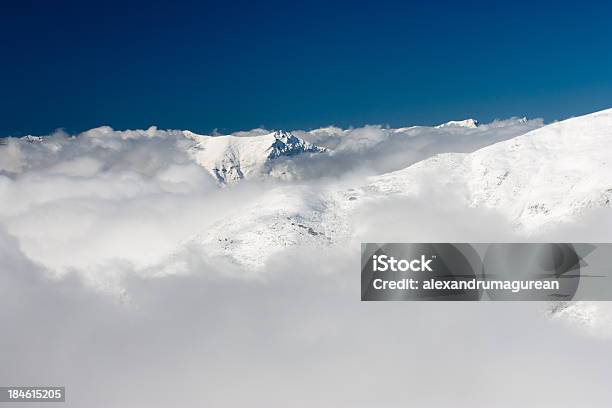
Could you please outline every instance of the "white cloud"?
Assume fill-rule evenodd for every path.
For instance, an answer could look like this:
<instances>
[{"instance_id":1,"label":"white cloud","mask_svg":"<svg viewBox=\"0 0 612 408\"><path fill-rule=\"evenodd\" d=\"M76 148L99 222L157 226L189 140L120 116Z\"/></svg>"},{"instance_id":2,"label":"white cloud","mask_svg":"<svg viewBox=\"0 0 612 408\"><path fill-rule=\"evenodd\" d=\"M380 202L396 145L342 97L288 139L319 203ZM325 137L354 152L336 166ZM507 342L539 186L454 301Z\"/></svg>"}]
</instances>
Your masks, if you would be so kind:
<instances>
[{"instance_id":1,"label":"white cloud","mask_svg":"<svg viewBox=\"0 0 612 408\"><path fill-rule=\"evenodd\" d=\"M61 130L48 136L41 142L37 139L22 140L11 138L0 150L0 223L15 237L26 255L43 266L55 277L73 271L100 286L116 286L124 269L144 273L154 266L179 252L183 242L224 217L239 213L263 194L268 194L277 183L253 181L233 188L219 189L208 172L192 160L189 150L196 142L180 131L156 129L116 131L106 125L72 137ZM402 167L442 150L469 150L538 126L541 121L523 122L513 120L472 129L444 130L420 127L395 131L377 125L344 131L334 127L296 133L314 142L335 149L332 153L274 161L272 174L283 173L284 177L306 180L314 191L319 178L334 180L360 177ZM244 137L259 135L266 130L256 129L239 134ZM101 284L107 275L113 283ZM303 199L299 194L292 201Z\"/></svg>"},{"instance_id":2,"label":"white cloud","mask_svg":"<svg viewBox=\"0 0 612 408\"><path fill-rule=\"evenodd\" d=\"M0 253L5 267L0 270L1 295L0 320L7 329L0 338L1 384L59 384L67 386L67 407L101 407L230 406L283 407L291 400L296 407L355 407L411 405L426 406L486 407L494 400L499 407L515 407L520 405L572 407L588 401L589 406L605 406L609 401L606 382L612 372L604 357L609 354L609 344L578 337L537 316L538 305L533 303L446 304L442 303L359 303L358 249L347 248L325 258L322 268L318 252L297 251L270 264L271 280L221 278L214 265L201 263L197 275L150 280L133 276L125 282L133 302L118 305L110 298L83 286L76 280L48 281L43 272L19 251L17 241L0 232Z\"/></svg>"},{"instance_id":3,"label":"white cloud","mask_svg":"<svg viewBox=\"0 0 612 408\"><path fill-rule=\"evenodd\" d=\"M265 273L254 275L222 258L210 258L200 246L182 245L194 235L207 231L216 222L230 219L280 188L291 190L293 183L272 180L248 182L222 189L187 153L192 141L175 131L151 129L118 132L104 126L73 138L58 132L41 143L12 140L0 148L0 321L6 329L0 337L0 384L66 384L69 406L107 407L210 406L317 406L487 406L514 407L520 405L571 407L589 402L590 406L609 406L607 381L612 371L602 358L610 353L608 342L594 342L541 318L538 304L479 304L359 303L359 240L512 240L516 233L499 214L466 209L447 197L429 196L427 200L400 198L363 206L351 220L356 235L327 251L306 246L285 248L265 264ZM443 151L470 151L542 125L539 121L524 123L514 120L489 124L473 130L411 128L396 132L377 125L345 131L330 129L300 134L312 142L336 149L332 155L322 155L307 163L298 157L276 164L300 178L299 191L346 187L363 176L396 169ZM302 211L312 211L317 201L296 193L291 204ZM546 236L566 238L575 232L566 228ZM602 239L611 235L600 228Z\"/></svg>"},{"instance_id":4,"label":"white cloud","mask_svg":"<svg viewBox=\"0 0 612 408\"><path fill-rule=\"evenodd\" d=\"M354 175L362 176L386 173L404 168L436 154L447 152L471 152L488 145L515 137L542 126L543 122L539 119L529 120L513 118L506 120L498 120L474 129L460 127L439 129L430 127L416 126L398 129L392 129L380 126L368 126L343 131L335 127L323 128L307 132L298 130L295 134L314 144L331 149L333 153L329 155L319 155L309 159L294 158L290 160L279 160L275 165L275 171L286 175L287 178L303 179L324 178Z\"/></svg>"}]
</instances>

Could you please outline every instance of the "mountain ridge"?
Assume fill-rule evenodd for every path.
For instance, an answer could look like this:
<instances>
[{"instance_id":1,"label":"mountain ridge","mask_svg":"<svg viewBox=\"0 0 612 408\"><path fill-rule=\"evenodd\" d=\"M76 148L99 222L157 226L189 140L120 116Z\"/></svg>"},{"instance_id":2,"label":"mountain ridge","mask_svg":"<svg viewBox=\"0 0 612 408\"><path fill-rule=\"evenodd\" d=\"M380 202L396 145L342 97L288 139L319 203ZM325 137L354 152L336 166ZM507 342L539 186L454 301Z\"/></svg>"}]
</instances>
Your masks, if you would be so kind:
<instances>
[{"instance_id":1,"label":"mountain ridge","mask_svg":"<svg viewBox=\"0 0 612 408\"><path fill-rule=\"evenodd\" d=\"M455 120L449 121L439 125L438 125L434 127L440 129L445 128L462 128L460 127L474 129L478 127L480 123L479 122L478 120L471 118L463 120Z\"/></svg>"},{"instance_id":2,"label":"mountain ridge","mask_svg":"<svg viewBox=\"0 0 612 408\"><path fill-rule=\"evenodd\" d=\"M565 217L578 215L582 209L609 205L612 194L612 146L612 109L598 112L553 123L520 136L482 148L472 153L446 153L435 156L398 171L375 177L371 186L382 191L400 191L404 194L417 193L424 179L434 181L439 189L450 183L459 183L466 187L466 204L472 207L482 207L500 210L517 225L528 230L534 230L553 219L559 220ZM445 174L444 181L435 178L435 174Z\"/></svg>"},{"instance_id":3,"label":"mountain ridge","mask_svg":"<svg viewBox=\"0 0 612 408\"><path fill-rule=\"evenodd\" d=\"M205 168L222 184L236 182L250 175L261 175L265 173L266 167L271 161L283 157L287 157L304 154L322 153L328 151L328 149L314 145L288 132L280 130L264 135L243 137L230 135L218 136L210 136L198 135L187 131L183 132L197 144L191 148L191 153L196 162Z\"/></svg>"},{"instance_id":4,"label":"mountain ridge","mask_svg":"<svg viewBox=\"0 0 612 408\"><path fill-rule=\"evenodd\" d=\"M365 185L340 191L321 191L317 196L300 188L285 187L276 191L272 206L264 195L257 204L238 215L242 220L239 224L233 219L220 222L196 239L214 254L227 256L236 262L256 268L261 267L273 253L298 245L328 246L351 238L352 218L363 203L381 203L392 197L420 197L427 189L443 195L451 191L459 193L460 205L466 208L481 208L494 211L502 215L518 232L526 237L547 226L574 221L590 209L610 207L612 200L612 146L609 142L612 135L612 109L588 115L551 124L517 137L482 148L471 153L445 153L426 159L404 169L378 176L370 177ZM283 203L300 196L307 196L299 207L286 208ZM311 236L290 220L299 219L302 225L319 233ZM214 242L217 236L223 236L223 242ZM249 231L245 231L240 224L249 225Z\"/></svg>"}]
</instances>

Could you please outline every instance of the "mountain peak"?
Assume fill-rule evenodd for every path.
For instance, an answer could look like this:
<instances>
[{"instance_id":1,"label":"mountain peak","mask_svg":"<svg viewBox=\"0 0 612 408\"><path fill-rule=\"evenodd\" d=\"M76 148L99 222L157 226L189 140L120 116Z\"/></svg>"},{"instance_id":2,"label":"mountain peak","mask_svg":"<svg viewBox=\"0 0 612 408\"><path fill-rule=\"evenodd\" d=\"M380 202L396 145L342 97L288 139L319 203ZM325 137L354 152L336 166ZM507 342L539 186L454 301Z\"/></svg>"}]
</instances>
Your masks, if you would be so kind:
<instances>
[{"instance_id":1,"label":"mountain peak","mask_svg":"<svg viewBox=\"0 0 612 408\"><path fill-rule=\"evenodd\" d=\"M280 130L273 133L276 140L272 143L268 157L268 159L273 159L282 156L291 156L307 152L310 153L318 153L326 151L327 149L314 145L294 135L290 132Z\"/></svg>"},{"instance_id":2,"label":"mountain peak","mask_svg":"<svg viewBox=\"0 0 612 408\"><path fill-rule=\"evenodd\" d=\"M459 127L466 128L477 128L479 124L479 122L475 119L470 118L468 119L456 121L450 121L434 127L439 128L455 128Z\"/></svg>"},{"instance_id":3,"label":"mountain peak","mask_svg":"<svg viewBox=\"0 0 612 408\"><path fill-rule=\"evenodd\" d=\"M290 132L280 130L265 135L242 137L229 135L221 136L198 136L191 139L198 142L193 148L193 155L198 164L204 167L221 183L236 182L250 175L263 175L269 168L269 162L282 156L293 156L305 153L321 153L326 151L327 149L314 145L294 135Z\"/></svg>"},{"instance_id":4,"label":"mountain peak","mask_svg":"<svg viewBox=\"0 0 612 408\"><path fill-rule=\"evenodd\" d=\"M272 133L277 139L287 139L293 136L294 136L291 132L283 130L277 130Z\"/></svg>"}]
</instances>

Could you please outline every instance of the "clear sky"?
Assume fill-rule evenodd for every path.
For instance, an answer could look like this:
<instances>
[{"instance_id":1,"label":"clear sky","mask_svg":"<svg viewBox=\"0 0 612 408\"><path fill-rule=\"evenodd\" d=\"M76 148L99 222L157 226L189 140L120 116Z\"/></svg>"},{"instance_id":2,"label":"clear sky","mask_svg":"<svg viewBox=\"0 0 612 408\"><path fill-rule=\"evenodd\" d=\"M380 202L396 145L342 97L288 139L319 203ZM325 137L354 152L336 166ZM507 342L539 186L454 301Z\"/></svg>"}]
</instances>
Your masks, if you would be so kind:
<instances>
[{"instance_id":1,"label":"clear sky","mask_svg":"<svg viewBox=\"0 0 612 408\"><path fill-rule=\"evenodd\" d=\"M98 1L18 1L3 1L0 17L0 135L44 134L61 127L72 133L106 124L118 129L156 126L209 132L213 129L226 132L263 126L270 128L307 129L333 124L345 127L376 123L389 125L430 124L471 116L484 121L512 116L542 117L549 121L612 107L612 2L518 1L421 1L270 2L258 1L178 2Z\"/></svg>"}]
</instances>

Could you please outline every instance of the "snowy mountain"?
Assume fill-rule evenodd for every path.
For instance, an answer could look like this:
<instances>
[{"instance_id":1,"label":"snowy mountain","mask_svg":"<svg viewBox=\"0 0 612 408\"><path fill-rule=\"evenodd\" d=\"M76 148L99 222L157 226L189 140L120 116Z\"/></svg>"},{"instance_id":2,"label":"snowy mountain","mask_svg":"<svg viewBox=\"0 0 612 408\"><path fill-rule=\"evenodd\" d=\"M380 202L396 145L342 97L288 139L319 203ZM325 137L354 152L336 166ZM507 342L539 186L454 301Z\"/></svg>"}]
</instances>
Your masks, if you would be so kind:
<instances>
[{"instance_id":1,"label":"snowy mountain","mask_svg":"<svg viewBox=\"0 0 612 408\"><path fill-rule=\"evenodd\" d=\"M256 178L279 171L279 164L300 163L302 171L311 165L334 175L335 163L343 161L360 165L369 161L394 159L391 154L362 154L369 149L375 152L383 145L415 159L430 157L403 169L365 179L360 175L342 179L322 179L304 177L295 181L257 186L257 195L231 206L217 219L212 213L202 225L192 225L179 241L197 244L207 253L223 256L245 265L260 266L275 252L301 245L324 247L345 243L353 237L364 204L380 204L395 197L410 197L421 201L433 191L437 197L452 197L453 203L463 208L486 208L503 216L521 234L531 234L546 226L578 220L588 209L610 207L612 200L612 172L611 165L612 109L521 132L534 127L516 125L517 120L482 125L475 129L445 127L448 131L433 131L429 128L412 128L399 132L379 127L365 127L347 133L336 128L324 128L312 133L329 146L336 146L331 141L340 140L342 148L334 148L334 155L327 155L319 142L309 142L291 133L277 132L244 136L205 136L186 131L161 131L153 127L146 130L116 132L107 127L93 129L76 137L52 136L40 144L11 139L4 151L0 167L13 178L24 171L33 171L23 163L34 163L39 174L67 177L69 182L97 179L124 181L133 178L150 182L149 189L164 194L175 191L190 191L203 174L191 161L195 161L224 185L248 177ZM454 149L458 140L463 148L474 145L474 138L480 138L475 146L494 143L470 153L447 153L430 156L440 151L423 149L435 137L442 149ZM133 155L148 166L133 173ZM117 157L127 156L128 166L116 166ZM126 187L126 194L136 194L138 190ZM493 144L507 135L513 138ZM282 160L299 156L306 160ZM170 170L166 169L168 162L174 163ZM411 143L398 143L401 139Z\"/></svg>"},{"instance_id":2,"label":"snowy mountain","mask_svg":"<svg viewBox=\"0 0 612 408\"><path fill-rule=\"evenodd\" d=\"M29 135L19 138L24 141L29 142L35 143L42 142L44 141L43 137L39 136L36 136Z\"/></svg>"},{"instance_id":3,"label":"snowy mountain","mask_svg":"<svg viewBox=\"0 0 612 408\"><path fill-rule=\"evenodd\" d=\"M204 167L221 183L228 183L235 182L251 175L259 175L264 174L270 161L278 158L304 154L325 152L326 149L312 144L288 132L278 131L259 136L243 137L230 135L222 136L208 136L198 135L188 131L183 131L185 136L195 141L196 145L192 149L192 154L197 163Z\"/></svg>"},{"instance_id":4,"label":"snowy mountain","mask_svg":"<svg viewBox=\"0 0 612 408\"><path fill-rule=\"evenodd\" d=\"M288 186L265 195L248 209L218 223L193 239L211 253L226 256L238 263L256 268L262 266L271 255L288 247L299 245L327 246L340 243L350 238L356 212L363 203L381 203L388 198L406 196L419 198L431 190L443 195L448 192L460 193L461 204L466 208L486 208L501 213L520 233L529 234L546 225L563 223L577 219L590 208L611 207L612 200L612 109L548 125L509 140L467 154L455 153L441 154L399 171L370 178L365 186L337 191L330 189L313 192L304 187Z\"/></svg>"},{"instance_id":5,"label":"snowy mountain","mask_svg":"<svg viewBox=\"0 0 612 408\"><path fill-rule=\"evenodd\" d=\"M469 154L450 153L438 155L402 170L372 179L370 189L388 194L400 194L417 195L425 188L433 188L442 191L447 188L463 191L463 198L465 206L492 209L500 212L521 230L531 232L549 223L565 222L574 219L587 210L593 208L610 207L612 199L612 109L554 123L512 139L489 146Z\"/></svg>"},{"instance_id":6,"label":"snowy mountain","mask_svg":"<svg viewBox=\"0 0 612 408\"><path fill-rule=\"evenodd\" d=\"M438 128L471 128L473 129L478 127L479 123L477 120L473 119L469 119L457 121L450 121L434 127Z\"/></svg>"},{"instance_id":7,"label":"snowy mountain","mask_svg":"<svg viewBox=\"0 0 612 408\"><path fill-rule=\"evenodd\" d=\"M264 266L265 262L275 253L287 248L304 246L324 248L342 241L348 234L345 219L341 210L333 198L326 191L313 191L307 186L281 186L265 193L256 201L231 216L218 221L186 242L202 246L207 256L216 256L225 258L237 264L257 269Z\"/></svg>"}]
</instances>

